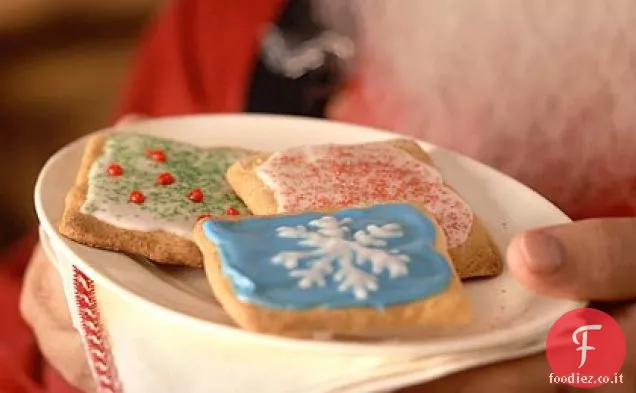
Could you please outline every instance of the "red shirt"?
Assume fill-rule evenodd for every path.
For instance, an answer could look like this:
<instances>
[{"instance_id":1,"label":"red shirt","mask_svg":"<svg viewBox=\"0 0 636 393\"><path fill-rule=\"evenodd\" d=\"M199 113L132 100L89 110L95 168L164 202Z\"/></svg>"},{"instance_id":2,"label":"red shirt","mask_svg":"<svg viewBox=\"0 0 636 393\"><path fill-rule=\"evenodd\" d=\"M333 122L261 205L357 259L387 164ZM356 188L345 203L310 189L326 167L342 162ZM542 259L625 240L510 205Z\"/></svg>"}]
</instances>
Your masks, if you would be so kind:
<instances>
[{"instance_id":1,"label":"red shirt","mask_svg":"<svg viewBox=\"0 0 636 393\"><path fill-rule=\"evenodd\" d=\"M125 95L116 117L133 113L155 117L197 113L238 112L243 110L247 86L257 54L263 28L275 18L286 3L282 0L216 0L182 0L174 4L160 16L149 30L142 46ZM0 392L44 392L67 393L74 392L41 358L32 335L19 316L18 307L21 278L36 237L31 235L0 256L0 308L3 312L3 322L0 326ZM356 95L355 84L349 84L344 96L348 98L348 107L331 113L335 117L382 126L382 121L376 121L369 115L368 104ZM632 215L634 208L626 203L591 215Z\"/></svg>"}]
</instances>

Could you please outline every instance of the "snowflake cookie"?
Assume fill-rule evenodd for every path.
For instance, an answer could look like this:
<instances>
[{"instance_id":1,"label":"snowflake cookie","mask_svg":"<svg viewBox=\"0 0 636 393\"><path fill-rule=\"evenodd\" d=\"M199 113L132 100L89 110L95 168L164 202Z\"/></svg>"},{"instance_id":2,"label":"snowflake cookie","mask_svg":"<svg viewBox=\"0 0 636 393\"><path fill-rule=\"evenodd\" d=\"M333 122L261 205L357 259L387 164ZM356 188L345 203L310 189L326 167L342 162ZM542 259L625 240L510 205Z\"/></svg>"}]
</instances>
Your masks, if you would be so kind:
<instances>
[{"instance_id":1,"label":"snowflake cookie","mask_svg":"<svg viewBox=\"0 0 636 393\"><path fill-rule=\"evenodd\" d=\"M251 217L235 220L213 220L202 222L195 232L195 240L203 252L207 274L215 294L239 325L249 329L281 331L286 329L281 323L297 324L301 315L325 314L327 318L354 313L348 318L378 319L373 323L406 324L454 319L438 313L451 305L460 307L450 313L462 317L465 306L459 282L449 261L444 239L434 219L415 205L395 203L361 208L350 208L328 213L303 213L279 216ZM312 331L334 329L317 326L325 321L315 315L313 320L306 320ZM261 317L269 330L256 321ZM348 330L350 326L346 324L336 331ZM423 308L421 314L416 313L418 306Z\"/></svg>"}]
</instances>

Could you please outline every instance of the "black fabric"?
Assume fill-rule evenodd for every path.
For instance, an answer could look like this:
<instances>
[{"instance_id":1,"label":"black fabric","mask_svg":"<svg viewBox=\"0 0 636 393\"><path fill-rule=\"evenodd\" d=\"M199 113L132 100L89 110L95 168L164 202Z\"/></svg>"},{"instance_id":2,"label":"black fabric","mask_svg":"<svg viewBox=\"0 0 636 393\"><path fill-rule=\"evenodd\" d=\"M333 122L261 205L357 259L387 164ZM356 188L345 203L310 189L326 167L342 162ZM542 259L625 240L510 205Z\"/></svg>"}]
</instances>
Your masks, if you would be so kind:
<instances>
[{"instance_id":1,"label":"black fabric","mask_svg":"<svg viewBox=\"0 0 636 393\"><path fill-rule=\"evenodd\" d=\"M313 117L324 117L325 108L334 91L339 79L337 60L333 55L328 54L326 63L320 68L309 72L295 79L273 72L264 64L262 49L253 72L251 81L248 85L247 97L245 111L250 112L293 115ZM312 19L311 0L289 0L275 25L286 39L290 45L299 45L321 35L326 30Z\"/></svg>"}]
</instances>

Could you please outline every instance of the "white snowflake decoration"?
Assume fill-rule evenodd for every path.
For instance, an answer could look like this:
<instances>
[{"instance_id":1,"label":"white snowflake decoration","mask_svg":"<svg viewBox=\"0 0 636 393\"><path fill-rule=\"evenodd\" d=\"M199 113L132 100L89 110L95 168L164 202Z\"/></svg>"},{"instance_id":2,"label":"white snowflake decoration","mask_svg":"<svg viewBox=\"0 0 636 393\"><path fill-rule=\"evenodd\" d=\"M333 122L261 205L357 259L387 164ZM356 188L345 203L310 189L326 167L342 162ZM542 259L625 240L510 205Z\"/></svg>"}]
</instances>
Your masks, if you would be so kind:
<instances>
[{"instance_id":1,"label":"white snowflake decoration","mask_svg":"<svg viewBox=\"0 0 636 393\"><path fill-rule=\"evenodd\" d=\"M319 219L310 221L307 226L287 227L278 227L277 231L280 238L290 238L301 239L297 245L313 248L307 251L285 251L273 256L272 262L289 270L289 277L299 278L298 287L305 289L314 286L324 287L329 276L340 284L338 290L342 292L351 290L357 299L367 299L369 291L378 291L377 275L387 270L391 279L408 275L407 263L411 260L396 250L386 250L387 240L403 237L402 227L392 223L381 226L369 225L363 230L358 230L352 235L348 225L352 221L349 217L339 220L330 216L325 216ZM299 261L310 257L308 269L299 269ZM372 275L358 267L368 263L371 264ZM337 262L337 271L333 266Z\"/></svg>"}]
</instances>

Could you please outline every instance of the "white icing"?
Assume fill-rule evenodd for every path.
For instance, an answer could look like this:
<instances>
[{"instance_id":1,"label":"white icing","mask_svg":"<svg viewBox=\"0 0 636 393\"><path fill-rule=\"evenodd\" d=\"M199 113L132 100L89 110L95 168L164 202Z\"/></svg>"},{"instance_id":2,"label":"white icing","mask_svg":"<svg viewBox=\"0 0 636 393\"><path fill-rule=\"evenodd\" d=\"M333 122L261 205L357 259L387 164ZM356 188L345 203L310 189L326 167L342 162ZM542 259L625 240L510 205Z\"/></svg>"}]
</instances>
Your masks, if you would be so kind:
<instances>
[{"instance_id":1,"label":"white icing","mask_svg":"<svg viewBox=\"0 0 636 393\"><path fill-rule=\"evenodd\" d=\"M189 240L193 240L192 232L197 220L197 218L175 220L170 222L166 222L156 219L152 214L145 212L140 212L131 204L119 204L112 205L107 209L99 210L89 213L94 217L102 221L126 230L143 231L145 232L159 230L185 238Z\"/></svg>"},{"instance_id":2,"label":"white icing","mask_svg":"<svg viewBox=\"0 0 636 393\"><path fill-rule=\"evenodd\" d=\"M391 279L408 275L409 257L393 250L386 250L387 243L385 239L399 238L403 236L402 228L396 224L387 224L382 226L368 225L365 230L357 230L350 240L348 236L351 219L347 218L340 220L330 216L326 216L312 221L306 226L288 227L277 227L278 237L299 239L299 245L312 247L307 251L283 251L271 258L274 264L281 265L288 269L290 277L298 278L298 287L305 289L315 286L324 287L328 277L332 276L335 281L340 283L338 290L342 292L351 291L356 299L367 299L368 293L379 290L377 276L387 270ZM307 269L299 269L299 260L310 257L311 261ZM357 267L367 263L372 264L372 275ZM337 269L333 266L337 262Z\"/></svg>"},{"instance_id":3,"label":"white icing","mask_svg":"<svg viewBox=\"0 0 636 393\"><path fill-rule=\"evenodd\" d=\"M100 192L96 191L94 187L89 187L87 195L86 201L82 206L81 212L85 214L89 214L103 222L110 224L122 229L140 231L150 231L161 230L187 239L192 240L192 231L197 221L197 216L177 218L173 220L169 221L158 219L154 213L142 210L136 205L129 202L118 203L114 203L104 200ZM101 159L92 166L89 176L104 172L112 159L109 154L105 154ZM162 172L156 168L149 167L143 169L157 175ZM148 167L148 166L144 159L139 167ZM86 206L94 206L96 210L89 211ZM153 203L149 200L143 203Z\"/></svg>"},{"instance_id":4,"label":"white icing","mask_svg":"<svg viewBox=\"0 0 636 393\"><path fill-rule=\"evenodd\" d=\"M310 211L320 208L330 208L391 201L409 201L422 203L435 217L445 233L450 249L466 242L472 227L473 215L471 208L460 196L444 183L442 175L436 168L385 142L376 142L359 145L324 145L299 147L272 154L267 160L256 169L256 173L273 193L279 213ZM338 166L351 167L350 171L337 182L331 168ZM373 184L381 184L380 191L374 193ZM343 177L347 184L343 186ZM427 183L421 186L413 185Z\"/></svg>"},{"instance_id":5,"label":"white icing","mask_svg":"<svg viewBox=\"0 0 636 393\"><path fill-rule=\"evenodd\" d=\"M89 214L102 221L122 229L141 231L161 230L188 239L192 240L192 231L200 214L224 214L218 211L210 211L215 201L221 198L221 194L229 192L229 186L219 186L217 178L222 178L224 171L210 171L215 166L224 165L215 161L213 149L203 149L187 144L174 141L133 134L113 134L105 143L102 155L94 162L89 171L89 184L86 199L81 208L82 213ZM147 148L158 148L166 151L168 155L166 163L158 163L148 158L146 152ZM188 191L199 186L203 189L205 203L193 203L187 199ZM158 175L166 172L173 174L176 180L174 184L167 186L157 185L156 180ZM147 199L140 205L129 202L129 193L135 190L142 192ZM122 164L124 173L120 176L107 176L108 166L114 163ZM238 150L227 150L230 162L249 154ZM243 210L239 205L233 207Z\"/></svg>"}]
</instances>

